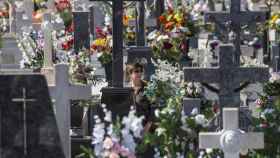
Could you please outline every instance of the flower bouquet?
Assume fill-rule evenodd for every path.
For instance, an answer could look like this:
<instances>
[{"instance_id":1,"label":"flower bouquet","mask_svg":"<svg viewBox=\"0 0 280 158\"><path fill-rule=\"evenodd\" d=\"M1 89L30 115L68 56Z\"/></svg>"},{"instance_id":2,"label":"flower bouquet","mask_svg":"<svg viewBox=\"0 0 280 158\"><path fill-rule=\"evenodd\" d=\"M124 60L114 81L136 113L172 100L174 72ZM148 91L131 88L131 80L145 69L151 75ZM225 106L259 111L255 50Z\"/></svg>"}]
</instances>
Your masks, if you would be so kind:
<instances>
[{"instance_id":1,"label":"flower bouquet","mask_svg":"<svg viewBox=\"0 0 280 158\"><path fill-rule=\"evenodd\" d=\"M280 150L279 152L280 145L280 141L279 137L275 137L275 136L280 134L280 79L280 74L278 73L272 73L269 82L266 83L264 87L264 94L259 97L259 99L257 99L255 103L256 103L257 111L259 112L259 116L254 118L254 126L256 130L264 133L265 148L261 150L257 150L249 153L250 158L251 157L259 157L264 158L275 157L279 157L280 155Z\"/></svg>"},{"instance_id":2,"label":"flower bouquet","mask_svg":"<svg viewBox=\"0 0 280 158\"><path fill-rule=\"evenodd\" d=\"M56 9L62 19L63 19L64 23L64 24L66 28L71 27L72 21L73 19L72 14L72 10L71 5L69 0L56 0L55 3Z\"/></svg>"},{"instance_id":3,"label":"flower bouquet","mask_svg":"<svg viewBox=\"0 0 280 158\"><path fill-rule=\"evenodd\" d=\"M85 49L74 55L71 55L70 58L70 73L73 80L79 83L86 84L88 84L89 81L94 81L95 69L93 64L91 63L90 58L90 54L89 50L85 50Z\"/></svg>"},{"instance_id":4,"label":"flower bouquet","mask_svg":"<svg viewBox=\"0 0 280 158\"><path fill-rule=\"evenodd\" d=\"M112 31L110 26L106 26L102 29L99 27L96 28L96 37L97 37L93 42L91 46L91 50L92 52L97 54L98 59L101 63L103 66L112 62Z\"/></svg>"},{"instance_id":5,"label":"flower bouquet","mask_svg":"<svg viewBox=\"0 0 280 158\"><path fill-rule=\"evenodd\" d=\"M188 46L188 38L194 35L195 33L195 25L188 11L182 8L177 8L179 9L170 9L165 13L159 17L159 21L161 25L161 29L160 30L156 30L152 32L148 35L149 45L152 47L153 51L154 57L159 59L166 60L171 63L177 63L181 60L183 56L187 56L189 44Z\"/></svg>"},{"instance_id":6,"label":"flower bouquet","mask_svg":"<svg viewBox=\"0 0 280 158\"><path fill-rule=\"evenodd\" d=\"M105 104L102 104L102 109L105 114L104 118L101 119L100 117L96 115L94 116L95 124L93 131L93 136L92 141L93 149L95 157L102 158L121 158L119 157L126 158L136 158L136 149L137 145L136 141L142 137L143 128L142 123L144 119L144 116L136 117L136 109L132 108L127 116L124 116L122 120L118 119L112 123L112 112L107 109Z\"/></svg>"},{"instance_id":7,"label":"flower bouquet","mask_svg":"<svg viewBox=\"0 0 280 158\"><path fill-rule=\"evenodd\" d=\"M268 21L267 23L268 27L270 30L272 40L274 40L278 42L280 41L280 34L279 36L280 32L280 12L276 12L274 13L273 13L271 17Z\"/></svg>"}]
</instances>

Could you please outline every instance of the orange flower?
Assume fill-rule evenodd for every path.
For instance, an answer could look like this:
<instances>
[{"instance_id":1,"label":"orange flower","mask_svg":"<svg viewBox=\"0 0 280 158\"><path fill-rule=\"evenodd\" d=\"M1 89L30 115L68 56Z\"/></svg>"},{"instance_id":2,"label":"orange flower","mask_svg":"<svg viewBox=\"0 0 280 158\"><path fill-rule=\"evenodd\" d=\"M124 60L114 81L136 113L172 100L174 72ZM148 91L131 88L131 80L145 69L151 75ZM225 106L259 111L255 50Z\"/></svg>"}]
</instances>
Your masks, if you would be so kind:
<instances>
[{"instance_id":1,"label":"orange flower","mask_svg":"<svg viewBox=\"0 0 280 158\"><path fill-rule=\"evenodd\" d=\"M165 24L166 23L166 19L165 16L161 15L159 18L160 23Z\"/></svg>"},{"instance_id":2,"label":"orange flower","mask_svg":"<svg viewBox=\"0 0 280 158\"><path fill-rule=\"evenodd\" d=\"M165 24L165 29L170 30L173 28L175 23L173 22L169 22Z\"/></svg>"},{"instance_id":3,"label":"orange flower","mask_svg":"<svg viewBox=\"0 0 280 158\"><path fill-rule=\"evenodd\" d=\"M124 15L123 18L123 24L124 26L128 26L129 18L127 15Z\"/></svg>"}]
</instances>

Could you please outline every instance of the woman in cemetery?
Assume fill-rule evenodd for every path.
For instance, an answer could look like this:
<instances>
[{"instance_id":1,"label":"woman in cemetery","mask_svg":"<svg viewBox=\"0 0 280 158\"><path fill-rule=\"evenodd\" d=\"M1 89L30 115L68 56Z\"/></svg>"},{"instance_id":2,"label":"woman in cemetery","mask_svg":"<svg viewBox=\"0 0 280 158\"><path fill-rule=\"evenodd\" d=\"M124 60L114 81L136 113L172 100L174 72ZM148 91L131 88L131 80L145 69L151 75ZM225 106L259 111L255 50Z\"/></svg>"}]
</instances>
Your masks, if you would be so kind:
<instances>
[{"instance_id":1,"label":"woman in cemetery","mask_svg":"<svg viewBox=\"0 0 280 158\"><path fill-rule=\"evenodd\" d=\"M144 89L147 85L147 82L143 80L142 79L144 68L140 63L136 63L128 65L127 64L126 70L126 74L128 81L129 79L130 84L134 91L133 100L134 98L134 105L136 109L136 112L138 116L145 116L145 118L143 122L144 129L144 133L149 132L154 132L156 128L155 127L152 123L153 121L154 115L154 111L151 105L151 104L147 98L144 94ZM141 158L149 157L150 155L154 155L153 147L148 147L144 153L138 153L136 157Z\"/></svg>"},{"instance_id":2,"label":"woman in cemetery","mask_svg":"<svg viewBox=\"0 0 280 158\"><path fill-rule=\"evenodd\" d=\"M154 113L152 109L151 105L149 101L145 96L144 93L144 89L146 85L147 87L147 82L143 80L142 79L144 68L140 63L133 63L135 64L131 64L127 65L127 76L129 80L130 84L134 91L134 104L136 108L137 114L139 116L145 116L145 122L144 120L145 130L146 132L151 130L151 127Z\"/></svg>"}]
</instances>

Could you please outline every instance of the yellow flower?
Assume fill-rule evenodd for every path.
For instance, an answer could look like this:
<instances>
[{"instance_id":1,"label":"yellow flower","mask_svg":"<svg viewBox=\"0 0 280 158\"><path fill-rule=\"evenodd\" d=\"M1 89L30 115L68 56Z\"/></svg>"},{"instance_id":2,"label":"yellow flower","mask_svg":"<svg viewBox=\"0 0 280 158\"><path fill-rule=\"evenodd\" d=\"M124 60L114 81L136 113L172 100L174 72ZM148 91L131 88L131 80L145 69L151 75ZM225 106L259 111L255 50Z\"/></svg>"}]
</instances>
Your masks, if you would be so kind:
<instances>
[{"instance_id":1,"label":"yellow flower","mask_svg":"<svg viewBox=\"0 0 280 158\"><path fill-rule=\"evenodd\" d=\"M183 14L181 13L177 13L174 15L174 19L178 22L176 23L182 23L183 21Z\"/></svg>"},{"instance_id":2,"label":"yellow flower","mask_svg":"<svg viewBox=\"0 0 280 158\"><path fill-rule=\"evenodd\" d=\"M94 42L95 45L97 46L101 46L105 47L107 42L106 43L106 38L98 38L100 39L96 39Z\"/></svg>"},{"instance_id":3,"label":"yellow flower","mask_svg":"<svg viewBox=\"0 0 280 158\"><path fill-rule=\"evenodd\" d=\"M275 23L278 18L279 20L279 14L274 14L271 18L270 22L268 23L273 24Z\"/></svg>"}]
</instances>

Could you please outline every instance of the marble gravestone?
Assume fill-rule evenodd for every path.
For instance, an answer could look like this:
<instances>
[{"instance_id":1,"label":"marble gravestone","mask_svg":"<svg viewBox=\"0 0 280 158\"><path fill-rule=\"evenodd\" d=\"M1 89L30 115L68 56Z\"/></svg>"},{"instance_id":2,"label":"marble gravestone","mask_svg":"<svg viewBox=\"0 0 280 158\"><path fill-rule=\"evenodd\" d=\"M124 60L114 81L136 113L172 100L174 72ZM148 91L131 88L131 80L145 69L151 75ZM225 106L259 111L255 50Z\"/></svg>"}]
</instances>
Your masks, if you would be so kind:
<instances>
[{"instance_id":1,"label":"marble gravestone","mask_svg":"<svg viewBox=\"0 0 280 158\"><path fill-rule=\"evenodd\" d=\"M259 132L251 132L247 133L239 129L238 121L239 119L239 112L238 108L224 108L223 111L223 130L222 130L218 132L213 132L205 133L207 132L199 133L199 148L203 149L210 148L218 148L223 150L225 158L239 158L239 153L244 150L251 149L260 149L264 148L264 134Z\"/></svg>"},{"instance_id":2,"label":"marble gravestone","mask_svg":"<svg viewBox=\"0 0 280 158\"><path fill-rule=\"evenodd\" d=\"M20 74L16 75L12 74L0 74L0 91L1 95L0 100L0 109L1 113L0 117L1 123L1 129L0 127L1 137L0 141L1 149L0 157L3 158L65 158L63 151L53 107L51 101L48 91L47 83L45 79L42 75L30 73L31 74Z\"/></svg>"},{"instance_id":3,"label":"marble gravestone","mask_svg":"<svg viewBox=\"0 0 280 158\"><path fill-rule=\"evenodd\" d=\"M20 50L17 43L16 38L14 35L15 34L10 34L6 34L2 37L3 39L3 46L0 50L0 68L3 69L3 68L8 69L12 69L21 67L20 66L20 61L22 57L21 54Z\"/></svg>"}]
</instances>

